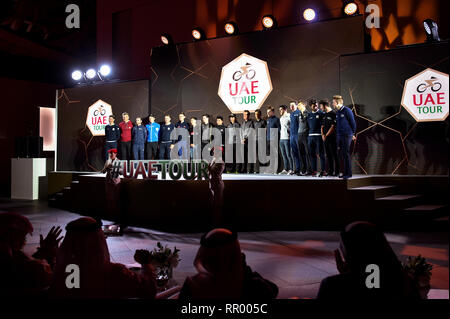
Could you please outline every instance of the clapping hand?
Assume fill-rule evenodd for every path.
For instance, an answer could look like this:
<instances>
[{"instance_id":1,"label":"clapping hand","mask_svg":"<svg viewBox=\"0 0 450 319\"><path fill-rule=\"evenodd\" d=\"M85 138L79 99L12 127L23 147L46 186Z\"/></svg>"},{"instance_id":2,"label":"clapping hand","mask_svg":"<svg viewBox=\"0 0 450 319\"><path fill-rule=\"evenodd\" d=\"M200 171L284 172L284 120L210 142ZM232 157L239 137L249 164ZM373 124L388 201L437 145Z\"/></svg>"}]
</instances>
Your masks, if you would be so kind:
<instances>
[{"instance_id":1,"label":"clapping hand","mask_svg":"<svg viewBox=\"0 0 450 319\"><path fill-rule=\"evenodd\" d=\"M51 260L56 257L56 252L60 242L63 238L64 237L60 235L62 231L61 227L57 226L53 226L45 238L40 233L40 247L39 249L45 259L50 260Z\"/></svg>"}]
</instances>

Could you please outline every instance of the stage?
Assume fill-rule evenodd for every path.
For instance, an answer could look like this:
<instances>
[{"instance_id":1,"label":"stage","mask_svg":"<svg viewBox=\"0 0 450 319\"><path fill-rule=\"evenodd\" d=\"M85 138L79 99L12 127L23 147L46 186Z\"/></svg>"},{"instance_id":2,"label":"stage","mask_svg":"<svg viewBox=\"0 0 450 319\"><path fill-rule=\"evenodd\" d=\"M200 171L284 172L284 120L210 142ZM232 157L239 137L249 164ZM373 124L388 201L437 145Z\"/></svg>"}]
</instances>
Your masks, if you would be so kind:
<instances>
[{"instance_id":1,"label":"stage","mask_svg":"<svg viewBox=\"0 0 450 319\"><path fill-rule=\"evenodd\" d=\"M272 230L337 229L354 220L369 220L388 227L399 227L416 223L424 227L427 222L434 223L434 219L446 216L445 209L448 204L448 176L432 176L356 175L346 181L335 177L302 177L298 176L250 174L224 174L223 178L225 186L223 215L227 226L243 230ZM159 229L183 232L204 230L210 226L212 217L209 201L208 180L176 180L122 179L120 198L122 205L122 213L131 225L146 225ZM70 211L86 215L117 221L119 217L106 211L105 190L105 174L67 173L55 172L50 174L49 189L58 181L64 180L61 192L57 193L58 202Z\"/></svg>"}]
</instances>

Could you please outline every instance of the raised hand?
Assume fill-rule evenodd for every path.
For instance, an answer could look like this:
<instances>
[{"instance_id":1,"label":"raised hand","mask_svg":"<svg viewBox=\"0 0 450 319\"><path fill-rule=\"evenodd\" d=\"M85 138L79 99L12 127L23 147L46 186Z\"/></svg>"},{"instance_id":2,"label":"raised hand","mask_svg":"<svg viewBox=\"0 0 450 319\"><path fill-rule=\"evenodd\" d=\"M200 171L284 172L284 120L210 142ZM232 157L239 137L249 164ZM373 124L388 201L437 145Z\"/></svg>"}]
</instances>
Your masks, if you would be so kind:
<instances>
[{"instance_id":1,"label":"raised hand","mask_svg":"<svg viewBox=\"0 0 450 319\"><path fill-rule=\"evenodd\" d=\"M137 262L142 265L145 265L150 263L150 253L149 251L144 249L136 250L136 251L134 255L134 260Z\"/></svg>"},{"instance_id":2,"label":"raised hand","mask_svg":"<svg viewBox=\"0 0 450 319\"><path fill-rule=\"evenodd\" d=\"M39 259L45 259L52 266L55 262L57 250L60 242L64 236L60 236L62 230L58 225L57 227L53 226L45 238L40 233L40 246L37 252L32 257Z\"/></svg>"},{"instance_id":3,"label":"raised hand","mask_svg":"<svg viewBox=\"0 0 450 319\"><path fill-rule=\"evenodd\" d=\"M41 233L40 238L40 248L45 251L50 250L57 249L61 240L63 239L63 236L59 237L62 231L62 229L58 226L53 226L45 238L44 238Z\"/></svg>"}]
</instances>

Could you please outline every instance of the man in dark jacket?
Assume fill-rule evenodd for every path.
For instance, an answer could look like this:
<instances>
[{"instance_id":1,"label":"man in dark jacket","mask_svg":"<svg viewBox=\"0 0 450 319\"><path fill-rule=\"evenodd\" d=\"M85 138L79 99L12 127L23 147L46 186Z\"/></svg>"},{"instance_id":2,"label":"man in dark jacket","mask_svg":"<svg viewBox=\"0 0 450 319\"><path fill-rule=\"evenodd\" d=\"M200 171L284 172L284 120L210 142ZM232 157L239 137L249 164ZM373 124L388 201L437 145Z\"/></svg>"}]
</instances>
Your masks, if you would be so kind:
<instances>
[{"instance_id":1,"label":"man in dark jacket","mask_svg":"<svg viewBox=\"0 0 450 319\"><path fill-rule=\"evenodd\" d=\"M144 155L145 145L147 138L147 131L146 127L142 124L142 120L139 116L136 119L136 125L132 129L133 153L133 159L136 160L142 160L144 159Z\"/></svg>"},{"instance_id":2,"label":"man in dark jacket","mask_svg":"<svg viewBox=\"0 0 450 319\"><path fill-rule=\"evenodd\" d=\"M205 113L202 117L201 132L201 147L200 154L203 154L203 150L206 146L207 144L211 143L212 139L212 130L213 126L210 122L210 115ZM209 147L207 152L211 152L211 147Z\"/></svg>"},{"instance_id":3,"label":"man in dark jacket","mask_svg":"<svg viewBox=\"0 0 450 319\"><path fill-rule=\"evenodd\" d=\"M301 165L300 171L297 173L301 176L312 175L312 170L311 165L310 154L308 144L309 129L308 122L308 118L309 112L306 108L306 101L300 100L297 106L299 112L298 121L298 153Z\"/></svg>"},{"instance_id":4,"label":"man in dark jacket","mask_svg":"<svg viewBox=\"0 0 450 319\"><path fill-rule=\"evenodd\" d=\"M198 136L201 134L201 126L198 122L198 120L195 116L190 119L190 128L189 132L190 136L190 156L191 160L196 160L201 158L201 155L199 149L201 145L197 145L197 140L201 140L201 137Z\"/></svg>"},{"instance_id":5,"label":"man in dark jacket","mask_svg":"<svg viewBox=\"0 0 450 319\"><path fill-rule=\"evenodd\" d=\"M246 110L243 113L243 122L241 126L241 142L244 146L244 162L242 168L241 173L253 173L254 167L254 161L253 156L249 156L249 138L254 138L252 131L254 127L253 122L250 118L250 111Z\"/></svg>"},{"instance_id":6,"label":"man in dark jacket","mask_svg":"<svg viewBox=\"0 0 450 319\"><path fill-rule=\"evenodd\" d=\"M223 123L223 116L219 115L218 115L216 119L216 129L219 131L221 135L220 148L222 152L222 159L225 163L225 141L226 127Z\"/></svg>"},{"instance_id":7,"label":"man in dark jacket","mask_svg":"<svg viewBox=\"0 0 450 319\"><path fill-rule=\"evenodd\" d=\"M179 131L177 146L178 150L178 156L179 156L183 159L188 159L190 154L189 149L187 146L187 142L182 140L182 135ZM185 113L183 112L179 114L179 120L176 124L175 127L178 129L185 129L188 136L189 132L190 126L185 120Z\"/></svg>"},{"instance_id":8,"label":"man in dark jacket","mask_svg":"<svg viewBox=\"0 0 450 319\"><path fill-rule=\"evenodd\" d=\"M316 100L311 100L310 103L311 112L309 113L307 118L309 130L308 131L308 147L310 155L311 165L313 172L313 176L317 176L320 177L324 176L325 168L325 156L322 135L321 133L324 115L324 113L318 109L318 106ZM317 155L319 155L321 167L321 171L319 173L317 165Z\"/></svg>"},{"instance_id":9,"label":"man in dark jacket","mask_svg":"<svg viewBox=\"0 0 450 319\"><path fill-rule=\"evenodd\" d=\"M171 119L170 115L165 115L164 120L165 118L165 124L161 126L159 133L160 148L159 157L161 159L170 159L170 152L171 150L174 146L177 141L175 138L175 140L171 139L171 134L174 130L175 128L174 124L171 123Z\"/></svg>"},{"instance_id":10,"label":"man in dark jacket","mask_svg":"<svg viewBox=\"0 0 450 319\"><path fill-rule=\"evenodd\" d=\"M297 109L297 101L291 101L289 106L291 111L290 116L290 140L291 154L293 162L295 168L291 174L291 175L295 174L299 175L301 170L300 163L300 156L298 147L299 143L298 139L299 135L294 133L299 131L299 122L300 110Z\"/></svg>"},{"instance_id":11,"label":"man in dark jacket","mask_svg":"<svg viewBox=\"0 0 450 319\"><path fill-rule=\"evenodd\" d=\"M350 148L351 142L356 140L355 134L356 130L356 124L353 113L350 108L343 105L343 101L342 96L336 94L333 98L333 106L336 111L336 122L337 144L339 157L343 160L344 167L343 168L343 174L338 177L346 179L352 177L351 162Z\"/></svg>"},{"instance_id":12,"label":"man in dark jacket","mask_svg":"<svg viewBox=\"0 0 450 319\"><path fill-rule=\"evenodd\" d=\"M338 176L339 172L339 160L337 155L336 134L336 114L329 105L328 101L322 99L319 103L320 108L325 114L324 120L322 126L322 138L324 142L327 164L327 175L332 176Z\"/></svg>"},{"instance_id":13,"label":"man in dark jacket","mask_svg":"<svg viewBox=\"0 0 450 319\"><path fill-rule=\"evenodd\" d=\"M253 122L256 134L256 156L255 169L255 173L260 173L260 165L258 153L259 148L258 147L258 139L260 138L259 131L261 129L266 129L266 120L262 119L262 115L261 110L259 110L259 109L255 111L255 121ZM266 134L264 132L263 138L265 138Z\"/></svg>"},{"instance_id":14,"label":"man in dark jacket","mask_svg":"<svg viewBox=\"0 0 450 319\"><path fill-rule=\"evenodd\" d=\"M115 124L115 116L110 114L109 119L109 124L105 126L105 162L109 157L107 152L111 149L117 149L118 147L118 142L120 139L120 128L119 126Z\"/></svg>"},{"instance_id":15,"label":"man in dark jacket","mask_svg":"<svg viewBox=\"0 0 450 319\"><path fill-rule=\"evenodd\" d=\"M230 114L229 119L230 123L227 127L228 132L228 136L226 142L227 144L226 149L232 151L232 160L229 164L227 161L227 173L235 173L241 171L241 164L237 162L237 144L239 141L239 132L240 124L236 120L236 114Z\"/></svg>"},{"instance_id":16,"label":"man in dark jacket","mask_svg":"<svg viewBox=\"0 0 450 319\"><path fill-rule=\"evenodd\" d=\"M267 135L267 153L270 153L270 141L274 138L272 131L277 131L277 135L278 137L275 142L277 147L274 150L276 154L270 154L271 159L275 159L275 163L270 163L271 168L269 173L277 174L278 168L278 163L279 153L278 151L279 139L281 128L280 119L275 116L275 112L274 107L268 107L267 112L267 131L266 129Z\"/></svg>"}]
</instances>

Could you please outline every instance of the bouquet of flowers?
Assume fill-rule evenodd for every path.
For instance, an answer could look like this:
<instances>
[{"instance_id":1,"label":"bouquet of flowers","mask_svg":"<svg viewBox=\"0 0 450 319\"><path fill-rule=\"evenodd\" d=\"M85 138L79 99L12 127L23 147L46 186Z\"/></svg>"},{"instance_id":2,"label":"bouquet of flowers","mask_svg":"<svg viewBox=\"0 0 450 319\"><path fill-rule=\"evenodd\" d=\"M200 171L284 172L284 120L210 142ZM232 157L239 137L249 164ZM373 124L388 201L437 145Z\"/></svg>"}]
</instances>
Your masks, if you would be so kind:
<instances>
[{"instance_id":1,"label":"bouquet of flowers","mask_svg":"<svg viewBox=\"0 0 450 319\"><path fill-rule=\"evenodd\" d=\"M179 257L179 250L175 246L173 252L169 247L168 249L167 244L164 248L161 243L157 241L157 247L153 249L150 253L150 262L154 267L162 268L166 267L170 269L176 268L180 260Z\"/></svg>"},{"instance_id":2,"label":"bouquet of flowers","mask_svg":"<svg viewBox=\"0 0 450 319\"><path fill-rule=\"evenodd\" d=\"M425 258L420 255L414 257L409 256L406 261L406 262L402 264L403 268L407 273L416 283L419 290L420 294L423 299L426 299L428 293L430 289L430 282L432 273L431 272L433 265L428 263Z\"/></svg>"}]
</instances>

